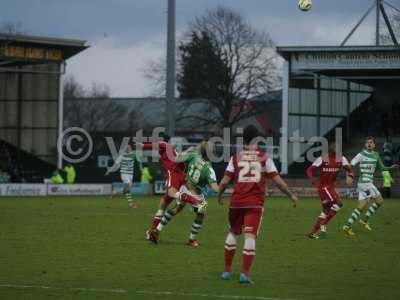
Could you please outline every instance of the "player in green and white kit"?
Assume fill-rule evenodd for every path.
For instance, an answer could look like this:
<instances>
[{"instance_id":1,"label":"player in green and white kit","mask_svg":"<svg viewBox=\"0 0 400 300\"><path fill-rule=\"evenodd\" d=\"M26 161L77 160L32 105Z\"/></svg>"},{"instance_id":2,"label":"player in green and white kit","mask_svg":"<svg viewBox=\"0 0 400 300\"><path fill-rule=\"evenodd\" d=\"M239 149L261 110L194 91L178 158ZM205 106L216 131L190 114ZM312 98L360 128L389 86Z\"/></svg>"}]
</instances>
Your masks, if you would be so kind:
<instances>
[{"instance_id":1,"label":"player in green and white kit","mask_svg":"<svg viewBox=\"0 0 400 300\"><path fill-rule=\"evenodd\" d=\"M118 156L114 163L112 167L108 168L105 175L109 175L109 174L118 170L119 168L120 172L121 180L124 186L123 188L123 192L128 202L129 207L134 208L138 208L137 203L134 203L132 198L131 191L133 180L133 176L134 172L135 162L138 162L140 170L142 170L142 165L136 154L133 150L133 145L130 141L127 146L124 152Z\"/></svg>"},{"instance_id":2,"label":"player in green and white kit","mask_svg":"<svg viewBox=\"0 0 400 300\"><path fill-rule=\"evenodd\" d=\"M188 193L194 196L198 196L202 198L206 201L203 192L206 187L210 186L213 191L218 193L219 189L214 169L208 159L207 151L211 151L209 143L203 142L200 147L199 151L193 151L185 152L183 155L177 156L177 160L187 163L187 168L186 183L181 188L179 192ZM197 239L197 236L201 229L204 221L206 202L204 204L196 207L192 206L192 211L197 215L191 227L191 231L187 245L194 247L198 247L199 243ZM177 204L174 208L166 211L161 221L157 227L157 233L161 232L166 225L170 222L173 217L181 211L187 203L177 200Z\"/></svg>"},{"instance_id":3,"label":"player in green and white kit","mask_svg":"<svg viewBox=\"0 0 400 300\"><path fill-rule=\"evenodd\" d=\"M376 145L374 137L367 137L365 147L365 149L355 156L351 162L352 167L359 165L359 176L357 188L359 196L358 197L359 202L358 207L354 209L350 217L347 222L343 227L343 231L350 236L354 236L355 234L352 229L352 225L357 221L367 230L371 231L372 229L369 223L370 218L379 208L383 204L383 199L379 191L374 184L374 174L377 167L381 172L393 169L397 169L399 165L392 165L390 168L384 165L378 153L374 151ZM374 201L367 209L370 198ZM365 215L359 219L359 218L367 208Z\"/></svg>"}]
</instances>

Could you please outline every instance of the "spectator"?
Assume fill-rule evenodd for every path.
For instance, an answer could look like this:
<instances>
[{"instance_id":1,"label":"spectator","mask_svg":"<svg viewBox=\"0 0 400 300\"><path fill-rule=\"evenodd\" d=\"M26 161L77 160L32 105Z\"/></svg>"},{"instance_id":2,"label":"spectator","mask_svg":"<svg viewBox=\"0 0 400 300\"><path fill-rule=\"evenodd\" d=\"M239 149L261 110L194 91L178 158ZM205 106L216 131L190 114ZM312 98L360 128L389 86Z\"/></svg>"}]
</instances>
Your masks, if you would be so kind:
<instances>
[{"instance_id":1,"label":"spectator","mask_svg":"<svg viewBox=\"0 0 400 300\"><path fill-rule=\"evenodd\" d=\"M76 173L75 169L73 165L69 163L64 167L64 171L66 174L66 180L68 184L72 184L75 183L76 177Z\"/></svg>"},{"instance_id":2,"label":"spectator","mask_svg":"<svg viewBox=\"0 0 400 300\"><path fill-rule=\"evenodd\" d=\"M51 178L51 182L54 184L60 184L64 183L64 180L61 174L62 172L62 170L58 169L53 173L53 176Z\"/></svg>"},{"instance_id":3,"label":"spectator","mask_svg":"<svg viewBox=\"0 0 400 300\"><path fill-rule=\"evenodd\" d=\"M393 163L393 145L390 140L387 140L383 145L383 159L385 164L388 165L392 165Z\"/></svg>"},{"instance_id":4,"label":"spectator","mask_svg":"<svg viewBox=\"0 0 400 300\"><path fill-rule=\"evenodd\" d=\"M8 173L1 170L0 171L0 183L8 183L10 180L10 175Z\"/></svg>"},{"instance_id":5,"label":"spectator","mask_svg":"<svg viewBox=\"0 0 400 300\"><path fill-rule=\"evenodd\" d=\"M382 172L383 178L383 196L386 198L390 198L391 196L391 188L394 181L389 171L384 171Z\"/></svg>"},{"instance_id":6,"label":"spectator","mask_svg":"<svg viewBox=\"0 0 400 300\"><path fill-rule=\"evenodd\" d=\"M153 183L153 178L147 165L144 165L141 171L141 183L144 184L149 184L149 189L151 194L153 192L152 181Z\"/></svg>"}]
</instances>

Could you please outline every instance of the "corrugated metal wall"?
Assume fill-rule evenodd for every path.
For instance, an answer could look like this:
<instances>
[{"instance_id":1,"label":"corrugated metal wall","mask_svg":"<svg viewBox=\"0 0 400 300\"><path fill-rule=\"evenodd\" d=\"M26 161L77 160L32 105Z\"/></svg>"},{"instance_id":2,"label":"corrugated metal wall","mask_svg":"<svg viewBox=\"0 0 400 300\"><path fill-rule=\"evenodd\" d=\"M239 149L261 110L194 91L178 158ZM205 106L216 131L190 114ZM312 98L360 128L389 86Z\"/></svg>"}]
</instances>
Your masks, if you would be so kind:
<instances>
[{"instance_id":1,"label":"corrugated metal wall","mask_svg":"<svg viewBox=\"0 0 400 300\"><path fill-rule=\"evenodd\" d=\"M56 160L56 151L58 108L58 74L44 74L1 72L0 75L0 139L12 144L49 162L54 163ZM59 66L54 64L50 65L44 65L26 66L22 70L53 72L58 72Z\"/></svg>"}]
</instances>

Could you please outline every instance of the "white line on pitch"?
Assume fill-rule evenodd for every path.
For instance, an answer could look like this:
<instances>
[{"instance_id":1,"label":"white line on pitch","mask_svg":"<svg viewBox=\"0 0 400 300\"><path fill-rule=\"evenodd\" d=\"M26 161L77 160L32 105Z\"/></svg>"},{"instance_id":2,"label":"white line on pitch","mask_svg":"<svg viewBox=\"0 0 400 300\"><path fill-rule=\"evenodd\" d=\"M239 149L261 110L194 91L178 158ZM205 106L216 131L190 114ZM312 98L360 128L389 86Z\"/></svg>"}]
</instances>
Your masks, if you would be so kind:
<instances>
[{"instance_id":1,"label":"white line on pitch","mask_svg":"<svg viewBox=\"0 0 400 300\"><path fill-rule=\"evenodd\" d=\"M63 290L78 291L87 292L110 293L120 294L129 293L133 293L145 295L153 295L174 296L195 297L212 298L227 299L260 300L294 300L296 299L282 298L271 297L251 296L229 295L216 295L212 294L192 293L178 292L162 291L156 292L158 291L127 290L125 289L109 289L93 288L89 288L75 287L77 288L67 287L63 288L63 287L48 286L32 285L3 284L0 284L0 288L28 289L58 290Z\"/></svg>"}]
</instances>

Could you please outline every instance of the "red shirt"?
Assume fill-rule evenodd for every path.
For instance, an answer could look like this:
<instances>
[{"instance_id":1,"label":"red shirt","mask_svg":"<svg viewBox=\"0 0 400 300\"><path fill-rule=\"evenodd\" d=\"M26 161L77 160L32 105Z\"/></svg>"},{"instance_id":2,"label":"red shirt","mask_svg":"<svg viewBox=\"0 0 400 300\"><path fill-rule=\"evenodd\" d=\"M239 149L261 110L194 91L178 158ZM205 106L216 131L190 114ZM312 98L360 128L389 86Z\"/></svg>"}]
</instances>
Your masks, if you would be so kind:
<instances>
[{"instance_id":1,"label":"red shirt","mask_svg":"<svg viewBox=\"0 0 400 300\"><path fill-rule=\"evenodd\" d=\"M158 150L160 157L160 162L162 166L162 167L167 174L168 171L173 172L184 172L185 168L185 167L184 163L175 161L176 156L176 152L174 148L169 144L165 142L158 142L154 143L145 143L143 146L143 150Z\"/></svg>"},{"instance_id":2,"label":"red shirt","mask_svg":"<svg viewBox=\"0 0 400 300\"><path fill-rule=\"evenodd\" d=\"M225 172L225 175L229 176L234 183L232 197L231 195L230 207L233 208L263 207L265 199L265 192L266 178L268 177L272 178L278 175L278 172L274 164L273 160L268 157L264 152L256 149L246 149L236 155L232 156Z\"/></svg>"},{"instance_id":3,"label":"red shirt","mask_svg":"<svg viewBox=\"0 0 400 300\"><path fill-rule=\"evenodd\" d=\"M328 155L324 157L324 158L320 157L316 159L313 163L307 170L307 176L311 178L313 177L313 173L314 169L319 169L320 173L318 182L317 183L318 188L321 188L334 185L341 168L343 167L348 173L353 174L352 168L347 159L343 156L337 159L335 155Z\"/></svg>"}]
</instances>

